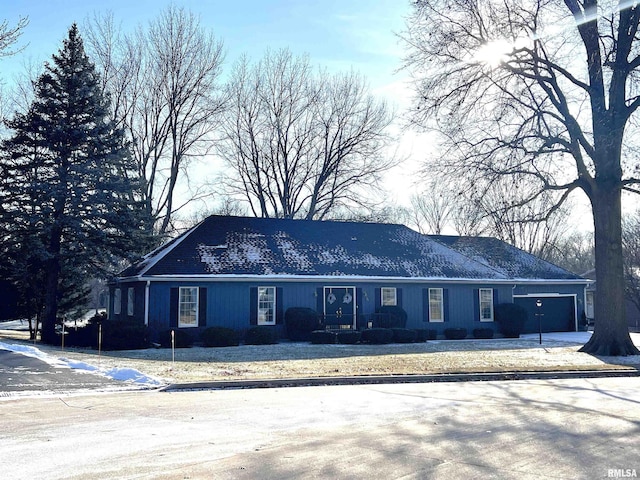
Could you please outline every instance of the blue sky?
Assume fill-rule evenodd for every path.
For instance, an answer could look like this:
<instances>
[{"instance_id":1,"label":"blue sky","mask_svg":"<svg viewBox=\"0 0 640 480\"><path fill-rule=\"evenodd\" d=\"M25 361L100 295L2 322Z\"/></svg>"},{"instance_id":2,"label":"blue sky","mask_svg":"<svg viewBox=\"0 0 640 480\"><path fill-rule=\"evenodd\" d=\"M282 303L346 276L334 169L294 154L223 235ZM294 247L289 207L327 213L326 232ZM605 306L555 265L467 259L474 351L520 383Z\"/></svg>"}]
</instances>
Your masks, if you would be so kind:
<instances>
[{"instance_id":1,"label":"blue sky","mask_svg":"<svg viewBox=\"0 0 640 480\"><path fill-rule=\"evenodd\" d=\"M242 53L254 59L260 59L267 48L276 49L288 47L294 54L308 54L312 64L336 72L353 70L365 75L374 95L387 100L399 115L408 106L411 93L406 83L407 72L396 73L402 63L403 49L396 34L402 31L411 9L411 0L173 0L174 5L185 8L200 17L201 25L211 30L217 38L225 42L226 64L222 71L230 71L233 63ZM13 57L0 58L0 81L10 86L16 76L25 72L25 66L29 65L36 68L33 72L38 74L44 62L59 50L71 24L76 21L82 34L82 24L96 13L112 12L115 20L125 32L131 32L138 25L146 25L171 3L163 0L2 0L0 19L14 26L21 16L28 17L29 23L19 43L25 49ZM410 160L417 156L422 159L426 137L402 129L398 122L398 155L407 159L402 166L388 173L385 183L392 201L407 204L416 164Z\"/></svg>"},{"instance_id":2,"label":"blue sky","mask_svg":"<svg viewBox=\"0 0 640 480\"><path fill-rule=\"evenodd\" d=\"M410 0L174 0L175 5L184 7L200 17L201 23L224 41L228 66L243 52L254 58L260 58L267 47L274 48L288 47L295 53L309 53L312 63L334 70L356 70L367 76L372 87L379 88L397 81L402 75L393 74L401 64L402 49L395 34L403 29L404 19L410 10ZM20 71L25 63L40 65L59 49L70 25L75 21L80 25L96 12L113 12L116 22L121 22L124 31L130 31L138 24L145 24L170 3L154 0L5 0L0 17L13 25L20 16L27 16L30 22L21 39L25 49L17 56L0 60L0 77L7 81L12 74Z\"/></svg>"}]
</instances>

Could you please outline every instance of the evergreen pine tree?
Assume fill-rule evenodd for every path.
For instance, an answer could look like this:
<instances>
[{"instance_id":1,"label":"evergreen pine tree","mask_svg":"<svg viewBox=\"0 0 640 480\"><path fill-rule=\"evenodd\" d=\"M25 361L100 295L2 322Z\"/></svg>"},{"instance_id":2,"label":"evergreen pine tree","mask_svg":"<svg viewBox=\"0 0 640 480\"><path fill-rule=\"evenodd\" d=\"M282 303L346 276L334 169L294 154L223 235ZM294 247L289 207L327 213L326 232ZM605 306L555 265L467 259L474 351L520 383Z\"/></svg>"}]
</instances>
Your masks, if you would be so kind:
<instances>
[{"instance_id":1,"label":"evergreen pine tree","mask_svg":"<svg viewBox=\"0 0 640 480\"><path fill-rule=\"evenodd\" d=\"M59 306L78 296L77 286L102 271L113 258L127 256L133 251L144 249L139 183L135 181L134 166L122 132L109 117L109 100L102 93L94 66L87 57L76 24L70 29L61 49L35 84L35 99L26 113L17 115L7 123L14 134L3 143L4 156L0 162L0 200L4 205L1 219L12 228L8 238L9 251L13 253L13 268L23 292L41 292L41 299L25 299L33 305L43 305L37 313L42 319L42 340L51 343L55 341L55 327ZM69 285L76 286L71 292Z\"/></svg>"}]
</instances>

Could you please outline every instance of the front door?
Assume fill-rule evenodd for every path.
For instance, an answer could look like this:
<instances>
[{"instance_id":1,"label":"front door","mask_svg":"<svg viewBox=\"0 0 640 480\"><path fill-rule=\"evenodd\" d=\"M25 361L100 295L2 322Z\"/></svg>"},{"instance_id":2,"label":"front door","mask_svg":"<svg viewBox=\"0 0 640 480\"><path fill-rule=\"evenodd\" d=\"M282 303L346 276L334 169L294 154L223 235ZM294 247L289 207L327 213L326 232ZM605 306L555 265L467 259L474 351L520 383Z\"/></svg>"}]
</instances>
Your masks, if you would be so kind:
<instances>
[{"instance_id":1,"label":"front door","mask_svg":"<svg viewBox=\"0 0 640 480\"><path fill-rule=\"evenodd\" d=\"M325 324L332 327L339 328L349 327L356 328L355 322L356 316L356 308L355 287L324 287L324 310Z\"/></svg>"}]
</instances>

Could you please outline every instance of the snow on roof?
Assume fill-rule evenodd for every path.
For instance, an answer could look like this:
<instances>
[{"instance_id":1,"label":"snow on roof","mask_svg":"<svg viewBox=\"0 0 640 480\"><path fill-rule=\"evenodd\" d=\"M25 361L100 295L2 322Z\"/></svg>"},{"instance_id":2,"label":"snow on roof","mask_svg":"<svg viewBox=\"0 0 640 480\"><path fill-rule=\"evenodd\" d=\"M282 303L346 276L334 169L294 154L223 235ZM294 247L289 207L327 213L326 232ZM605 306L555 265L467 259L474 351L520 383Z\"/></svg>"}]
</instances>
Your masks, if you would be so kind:
<instances>
[{"instance_id":1,"label":"snow on roof","mask_svg":"<svg viewBox=\"0 0 640 480\"><path fill-rule=\"evenodd\" d=\"M140 276L212 275L305 276L340 276L390 278L456 278L477 279L544 278L554 279L579 278L547 263L495 239L457 244L455 239L471 237L446 237L422 235L402 225L346 222L211 216L192 229L176 239L166 248L158 249L138 263L121 273L121 277Z\"/></svg>"}]
</instances>

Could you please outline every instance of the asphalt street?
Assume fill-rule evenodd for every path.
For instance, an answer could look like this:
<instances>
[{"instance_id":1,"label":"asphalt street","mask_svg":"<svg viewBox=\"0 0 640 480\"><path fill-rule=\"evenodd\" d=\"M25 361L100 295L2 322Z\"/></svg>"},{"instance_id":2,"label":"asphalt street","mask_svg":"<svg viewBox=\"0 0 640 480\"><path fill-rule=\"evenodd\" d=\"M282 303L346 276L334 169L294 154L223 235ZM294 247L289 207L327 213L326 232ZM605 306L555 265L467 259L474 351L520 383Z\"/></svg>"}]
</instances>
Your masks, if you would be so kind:
<instances>
[{"instance_id":1,"label":"asphalt street","mask_svg":"<svg viewBox=\"0 0 640 480\"><path fill-rule=\"evenodd\" d=\"M0 470L4 479L294 479L302 478L459 479L551 479L632 478L640 473L640 378L596 378L578 379L373 385L192 391L150 391L40 398L8 399L0 401Z\"/></svg>"},{"instance_id":2,"label":"asphalt street","mask_svg":"<svg viewBox=\"0 0 640 480\"><path fill-rule=\"evenodd\" d=\"M56 393L74 392L99 389L107 389L115 387L120 387L123 383L101 376L92 374L88 372L53 366L36 358L5 350L0 349L0 397L19 395L23 396L31 394Z\"/></svg>"}]
</instances>

